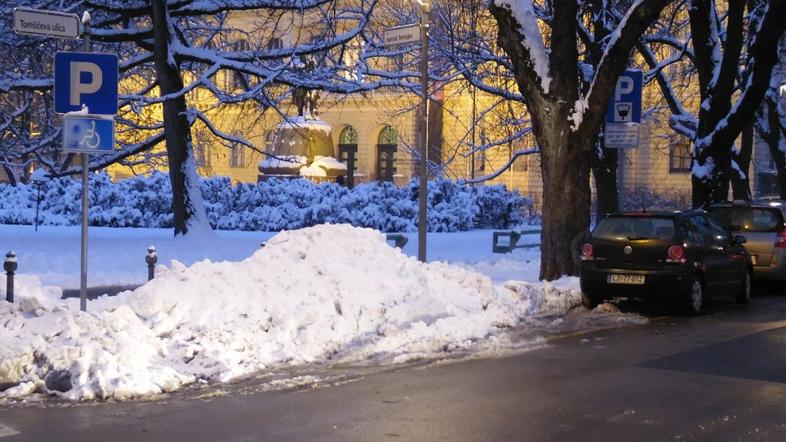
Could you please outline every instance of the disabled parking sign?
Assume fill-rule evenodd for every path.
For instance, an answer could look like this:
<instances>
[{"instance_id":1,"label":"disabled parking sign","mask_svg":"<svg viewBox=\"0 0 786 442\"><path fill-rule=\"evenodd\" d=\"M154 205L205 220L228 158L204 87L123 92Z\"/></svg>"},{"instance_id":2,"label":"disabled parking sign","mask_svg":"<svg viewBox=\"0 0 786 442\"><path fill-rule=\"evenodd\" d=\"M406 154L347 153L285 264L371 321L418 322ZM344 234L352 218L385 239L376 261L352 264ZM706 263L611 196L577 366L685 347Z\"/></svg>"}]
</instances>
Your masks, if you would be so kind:
<instances>
[{"instance_id":1,"label":"disabled parking sign","mask_svg":"<svg viewBox=\"0 0 786 442\"><path fill-rule=\"evenodd\" d=\"M64 118L64 147L66 151L80 153L94 153L111 152L114 148L114 120L110 118L86 115L66 115Z\"/></svg>"}]
</instances>

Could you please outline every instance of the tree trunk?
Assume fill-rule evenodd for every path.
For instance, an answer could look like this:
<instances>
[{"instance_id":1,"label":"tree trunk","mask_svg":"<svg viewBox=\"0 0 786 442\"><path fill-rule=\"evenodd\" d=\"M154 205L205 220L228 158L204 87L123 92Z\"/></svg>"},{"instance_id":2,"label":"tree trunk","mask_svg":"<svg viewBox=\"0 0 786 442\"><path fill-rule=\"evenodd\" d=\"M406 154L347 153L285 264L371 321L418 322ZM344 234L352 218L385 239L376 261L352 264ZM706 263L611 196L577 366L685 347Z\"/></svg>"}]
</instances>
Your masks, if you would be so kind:
<instances>
[{"instance_id":1,"label":"tree trunk","mask_svg":"<svg viewBox=\"0 0 786 442\"><path fill-rule=\"evenodd\" d=\"M694 208L702 208L714 203L725 201L727 200L730 186L730 171L731 147L724 143L724 148L717 145L706 148L700 153L700 157L693 160L699 162L699 170L705 171L698 174L696 172L697 168L693 165L692 182L692 204Z\"/></svg>"},{"instance_id":2,"label":"tree trunk","mask_svg":"<svg viewBox=\"0 0 786 442\"><path fill-rule=\"evenodd\" d=\"M775 164L777 172L780 198L786 201L786 153L780 146L783 139L786 138L786 131L783 131L780 125L777 102L768 94L764 101L763 105L764 109L758 113L759 123L757 126L760 137L765 141L769 149L769 152ZM786 140L782 144L786 147Z\"/></svg>"},{"instance_id":3,"label":"tree trunk","mask_svg":"<svg viewBox=\"0 0 786 442\"><path fill-rule=\"evenodd\" d=\"M536 129L541 145L541 166L543 182L543 200L540 279L550 281L565 275L579 276L580 268L580 258L579 253L581 242L588 234L590 207L589 162L587 158L589 152L572 140L568 128L555 125L541 130Z\"/></svg>"},{"instance_id":4,"label":"tree trunk","mask_svg":"<svg viewBox=\"0 0 786 442\"><path fill-rule=\"evenodd\" d=\"M190 228L203 223L206 218L192 151L190 125L187 118L185 97L178 93L176 97L165 100L163 104L163 116L169 172L173 198L172 203L175 235L187 233ZM165 0L152 0L152 15L154 34L154 60L160 95L175 94L183 89L183 83L178 65L170 55L169 49L172 39L176 39Z\"/></svg>"},{"instance_id":5,"label":"tree trunk","mask_svg":"<svg viewBox=\"0 0 786 442\"><path fill-rule=\"evenodd\" d=\"M617 178L618 162L619 155L617 149L608 149L604 147L601 140L592 152L591 159L592 172L595 180L596 198L596 221L605 218L607 214L619 211L619 194Z\"/></svg>"},{"instance_id":6,"label":"tree trunk","mask_svg":"<svg viewBox=\"0 0 786 442\"><path fill-rule=\"evenodd\" d=\"M753 123L752 121L743 128L741 136L741 145L739 154L735 156L734 160L738 166L739 170L732 170L731 177L732 191L734 200L741 200L750 201L752 198L750 187L750 179L749 172L753 146Z\"/></svg>"}]
</instances>

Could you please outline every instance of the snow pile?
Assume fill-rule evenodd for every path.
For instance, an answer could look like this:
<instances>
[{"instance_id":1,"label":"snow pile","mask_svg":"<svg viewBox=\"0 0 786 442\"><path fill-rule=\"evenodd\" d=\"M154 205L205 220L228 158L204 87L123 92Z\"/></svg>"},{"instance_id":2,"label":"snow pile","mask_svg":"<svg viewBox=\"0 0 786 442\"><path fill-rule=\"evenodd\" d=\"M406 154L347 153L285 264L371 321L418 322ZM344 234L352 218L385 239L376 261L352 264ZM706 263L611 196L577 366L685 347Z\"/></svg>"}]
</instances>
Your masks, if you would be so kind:
<instances>
[{"instance_id":1,"label":"snow pile","mask_svg":"<svg viewBox=\"0 0 786 442\"><path fill-rule=\"evenodd\" d=\"M226 381L259 370L332 360L395 362L481 347L528 316L548 311L563 312L581 303L579 292L520 283L494 287L489 277L444 263L423 264L388 246L380 232L343 225L326 225L279 234L248 259L240 262L199 262L190 267L177 264L137 290L91 302L87 313L76 311L76 305L55 301L57 294L34 285L19 290L36 302L10 304L0 301L0 385L12 385L1 396L22 396L36 391L55 392L69 399L126 398L168 391L201 379Z\"/></svg>"}]
</instances>

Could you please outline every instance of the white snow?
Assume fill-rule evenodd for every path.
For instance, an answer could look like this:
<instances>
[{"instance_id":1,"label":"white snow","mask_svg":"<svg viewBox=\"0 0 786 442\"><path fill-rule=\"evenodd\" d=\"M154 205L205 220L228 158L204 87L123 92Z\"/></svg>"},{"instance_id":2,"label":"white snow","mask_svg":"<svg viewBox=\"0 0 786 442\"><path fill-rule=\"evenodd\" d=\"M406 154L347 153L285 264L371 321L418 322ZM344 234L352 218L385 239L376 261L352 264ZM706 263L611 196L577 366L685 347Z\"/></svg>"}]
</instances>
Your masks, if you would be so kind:
<instances>
[{"instance_id":1,"label":"white snow","mask_svg":"<svg viewBox=\"0 0 786 442\"><path fill-rule=\"evenodd\" d=\"M307 159L305 156L295 155L282 155L284 156L268 157L260 161L259 168L275 168L298 169L307 163Z\"/></svg>"},{"instance_id":2,"label":"white snow","mask_svg":"<svg viewBox=\"0 0 786 442\"><path fill-rule=\"evenodd\" d=\"M327 170L346 170L346 165L343 163L332 157L316 156L314 162L310 165L301 167L299 172L301 176L306 176L327 177Z\"/></svg>"},{"instance_id":3,"label":"white snow","mask_svg":"<svg viewBox=\"0 0 786 442\"><path fill-rule=\"evenodd\" d=\"M563 314L581 304L576 277L561 280L554 284L526 282L536 280L540 260L537 250L518 250L508 255L490 254L491 230L430 235L431 263L424 264L388 245L380 232L343 225L322 225L283 233L219 232L214 237L164 239L169 230L141 229L91 229L92 256L100 259L90 270L108 283L128 282L131 270L144 279L144 256L148 245L155 242L161 263L178 256L191 263L203 253L214 257L188 266L177 261L157 269L156 279L134 290L88 302L88 312L79 312L77 299L60 300L60 289L46 286L65 277L44 271L44 284L35 276L22 274L17 277L17 303L0 302L0 384L13 385L0 394L0 398L22 397L41 392L76 400L99 398L126 399L170 391L200 380L225 381L260 371L331 361L346 363L399 363L418 358L435 358L463 351L495 354L511 329L534 317ZM78 227L48 227L36 238L29 226L0 226L7 245L20 245L33 252L20 255L20 272L41 271L51 265L78 278L78 260L63 259L79 252L60 250L64 243L78 238ZM515 344L527 349L544 343L540 337ZM414 240L404 248L410 254L418 249ZM633 323L642 319L636 315L617 314L617 319L633 316ZM123 252L132 245L138 254Z\"/></svg>"},{"instance_id":4,"label":"white snow","mask_svg":"<svg viewBox=\"0 0 786 442\"><path fill-rule=\"evenodd\" d=\"M549 74L549 52L544 43L540 30L537 17L532 0L494 0L494 3L501 7L507 7L519 24L519 29L523 38L522 43L527 49L530 55L530 59L533 65L533 69L540 79L541 87L546 95L549 93L551 78Z\"/></svg>"}]
</instances>

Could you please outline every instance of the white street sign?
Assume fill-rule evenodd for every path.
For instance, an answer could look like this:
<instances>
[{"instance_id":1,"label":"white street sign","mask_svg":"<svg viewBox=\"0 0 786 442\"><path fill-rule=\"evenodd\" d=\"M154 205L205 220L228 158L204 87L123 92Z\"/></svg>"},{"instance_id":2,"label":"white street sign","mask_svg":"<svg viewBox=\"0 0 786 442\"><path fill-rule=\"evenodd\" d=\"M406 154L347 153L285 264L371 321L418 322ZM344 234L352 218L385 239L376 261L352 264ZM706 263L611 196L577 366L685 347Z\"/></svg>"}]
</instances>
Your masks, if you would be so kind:
<instances>
[{"instance_id":1,"label":"white street sign","mask_svg":"<svg viewBox=\"0 0 786 442\"><path fill-rule=\"evenodd\" d=\"M384 32L384 47L390 47L408 44L420 43L420 24L415 24L413 25L407 25L386 29Z\"/></svg>"},{"instance_id":2,"label":"white street sign","mask_svg":"<svg viewBox=\"0 0 786 442\"><path fill-rule=\"evenodd\" d=\"M63 38L78 38L79 34L79 18L76 14L72 14L59 12L18 7L14 9L13 18L14 32L21 34L56 37Z\"/></svg>"},{"instance_id":3,"label":"white street sign","mask_svg":"<svg viewBox=\"0 0 786 442\"><path fill-rule=\"evenodd\" d=\"M634 148L638 146L639 142L639 124L635 123L621 123L617 124L613 123L607 123L605 127L604 138L604 143L607 148Z\"/></svg>"}]
</instances>

